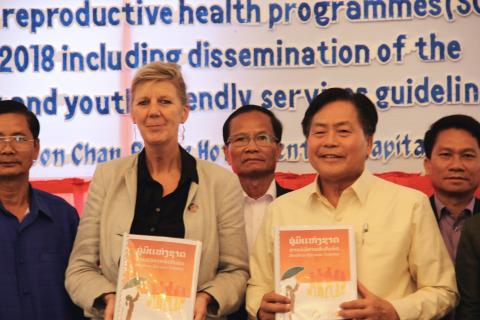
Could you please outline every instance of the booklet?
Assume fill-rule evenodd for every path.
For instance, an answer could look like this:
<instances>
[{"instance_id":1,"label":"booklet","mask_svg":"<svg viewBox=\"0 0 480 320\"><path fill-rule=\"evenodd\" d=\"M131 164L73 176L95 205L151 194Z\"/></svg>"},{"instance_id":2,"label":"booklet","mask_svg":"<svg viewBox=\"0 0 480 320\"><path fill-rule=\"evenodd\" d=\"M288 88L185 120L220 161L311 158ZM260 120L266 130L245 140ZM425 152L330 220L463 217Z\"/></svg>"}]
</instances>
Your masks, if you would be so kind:
<instances>
[{"instance_id":1,"label":"booklet","mask_svg":"<svg viewBox=\"0 0 480 320\"><path fill-rule=\"evenodd\" d=\"M353 227L345 225L311 226L286 226L277 228L275 232L274 252L275 260L275 288L276 292L291 299L291 312L276 315L276 320L309 320L344 319L338 315L340 304L346 301L357 299L357 285L356 262L355 240Z\"/></svg>"},{"instance_id":2,"label":"booklet","mask_svg":"<svg viewBox=\"0 0 480 320\"><path fill-rule=\"evenodd\" d=\"M198 276L198 272L201 250L201 242L183 239L129 234L124 234L117 286L114 320L180 319L191 320L193 316Z\"/></svg>"}]
</instances>

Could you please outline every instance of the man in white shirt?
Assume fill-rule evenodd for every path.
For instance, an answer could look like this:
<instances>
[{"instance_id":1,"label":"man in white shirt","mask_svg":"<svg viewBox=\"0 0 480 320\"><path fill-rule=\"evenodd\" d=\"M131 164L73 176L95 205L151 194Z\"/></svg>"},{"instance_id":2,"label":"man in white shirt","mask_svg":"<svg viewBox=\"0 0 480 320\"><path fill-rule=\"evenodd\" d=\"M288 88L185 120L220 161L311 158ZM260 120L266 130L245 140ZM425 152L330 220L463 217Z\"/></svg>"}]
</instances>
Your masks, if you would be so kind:
<instances>
[{"instance_id":1,"label":"man in white shirt","mask_svg":"<svg viewBox=\"0 0 480 320\"><path fill-rule=\"evenodd\" d=\"M245 105L233 112L226 120L223 127L224 151L227 161L238 176L244 192L244 211L248 250L251 251L268 205L276 198L290 191L279 185L274 178L276 166L283 147L281 143L282 131L282 124L271 111L256 105ZM247 318L244 305L237 312L229 316L229 320L243 320Z\"/></svg>"},{"instance_id":2,"label":"man in white shirt","mask_svg":"<svg viewBox=\"0 0 480 320\"><path fill-rule=\"evenodd\" d=\"M248 248L250 253L253 246L267 207L274 199L290 191L280 186L275 180L275 168L283 147L281 143L282 131L282 124L271 111L256 105L245 105L233 112L226 120L223 127L224 151L227 161L238 176L244 192L244 210Z\"/></svg>"},{"instance_id":3,"label":"man in white shirt","mask_svg":"<svg viewBox=\"0 0 480 320\"><path fill-rule=\"evenodd\" d=\"M291 311L291 299L275 292L274 277L273 229L279 226L344 224L353 226L355 233L359 298L340 304L338 315L344 318L389 320L408 319L437 319L449 312L458 301L458 297L453 266L438 229L427 197L418 191L397 185L374 176L365 167L365 161L371 152L378 116L374 105L365 95L338 88L333 88L324 91L311 102L302 121L303 131L306 137L309 161L318 174L313 183L273 201L269 206L250 258L250 269L251 277L248 283L246 301L249 319L274 320L276 313L287 313Z\"/></svg>"}]
</instances>

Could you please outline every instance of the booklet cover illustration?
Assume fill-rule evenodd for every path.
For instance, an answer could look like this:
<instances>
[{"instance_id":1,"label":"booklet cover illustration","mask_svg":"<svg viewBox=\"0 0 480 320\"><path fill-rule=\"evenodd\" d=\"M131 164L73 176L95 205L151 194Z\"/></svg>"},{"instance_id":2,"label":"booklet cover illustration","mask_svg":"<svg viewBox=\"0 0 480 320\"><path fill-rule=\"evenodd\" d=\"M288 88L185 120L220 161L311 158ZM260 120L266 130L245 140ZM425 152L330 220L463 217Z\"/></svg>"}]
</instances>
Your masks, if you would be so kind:
<instances>
[{"instance_id":1,"label":"booklet cover illustration","mask_svg":"<svg viewBox=\"0 0 480 320\"><path fill-rule=\"evenodd\" d=\"M343 319L338 316L339 306L342 302L357 299L357 284L354 233L352 226L297 226L276 228L275 237L275 272L276 292L291 298L291 311L284 314L277 314L276 319L287 320L310 320Z\"/></svg>"},{"instance_id":2,"label":"booklet cover illustration","mask_svg":"<svg viewBox=\"0 0 480 320\"><path fill-rule=\"evenodd\" d=\"M125 234L124 237L116 295L114 320L143 320L153 319L157 320L168 319L189 320L193 319L193 311L195 302L201 246L199 241L162 237L145 236Z\"/></svg>"}]
</instances>

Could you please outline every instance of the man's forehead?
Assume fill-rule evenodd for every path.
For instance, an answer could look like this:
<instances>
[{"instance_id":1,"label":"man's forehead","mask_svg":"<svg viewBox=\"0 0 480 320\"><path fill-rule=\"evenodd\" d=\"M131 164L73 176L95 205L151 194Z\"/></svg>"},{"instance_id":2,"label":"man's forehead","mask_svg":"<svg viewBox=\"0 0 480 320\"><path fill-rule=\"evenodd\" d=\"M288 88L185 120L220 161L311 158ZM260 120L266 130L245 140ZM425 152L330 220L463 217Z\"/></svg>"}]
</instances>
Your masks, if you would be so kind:
<instances>
[{"instance_id":1,"label":"man's forehead","mask_svg":"<svg viewBox=\"0 0 480 320\"><path fill-rule=\"evenodd\" d=\"M256 136L263 135L269 135L269 132L265 130L250 130L248 131L239 131L235 132L230 135L231 137L235 137L248 136L252 134Z\"/></svg>"},{"instance_id":2,"label":"man's forehead","mask_svg":"<svg viewBox=\"0 0 480 320\"><path fill-rule=\"evenodd\" d=\"M254 110L250 111L249 111L238 114L237 116L232 119L232 123L233 122L240 119L241 120L240 118L244 118L246 117L250 118L257 119L260 121L265 121L268 123L270 123L271 122L270 117L266 114L262 112Z\"/></svg>"},{"instance_id":3,"label":"man's forehead","mask_svg":"<svg viewBox=\"0 0 480 320\"><path fill-rule=\"evenodd\" d=\"M12 135L21 134L26 135L30 133L30 129L26 117L21 114L12 113L0 114L0 135Z\"/></svg>"},{"instance_id":4,"label":"man's forehead","mask_svg":"<svg viewBox=\"0 0 480 320\"><path fill-rule=\"evenodd\" d=\"M273 132L273 128L271 120L266 114L256 111L252 111L240 114L237 117L233 118L230 124L230 131L231 135L234 131L243 132ZM248 117L248 120L244 119Z\"/></svg>"},{"instance_id":5,"label":"man's forehead","mask_svg":"<svg viewBox=\"0 0 480 320\"><path fill-rule=\"evenodd\" d=\"M28 126L28 122L26 117L24 114L16 113L10 112L12 113L6 113L0 114L0 119L6 121L12 121L27 124Z\"/></svg>"},{"instance_id":6,"label":"man's forehead","mask_svg":"<svg viewBox=\"0 0 480 320\"><path fill-rule=\"evenodd\" d=\"M479 150L480 146L478 140L468 131L463 129L453 128L449 128L439 132L436 138L433 148L436 149L442 148L443 149L447 148L454 149L470 149ZM457 136L459 135L463 136L460 138Z\"/></svg>"},{"instance_id":7,"label":"man's forehead","mask_svg":"<svg viewBox=\"0 0 480 320\"><path fill-rule=\"evenodd\" d=\"M315 120L315 118L311 126L325 127L326 126L334 126L351 125L355 122L351 120L337 119L319 119Z\"/></svg>"}]
</instances>

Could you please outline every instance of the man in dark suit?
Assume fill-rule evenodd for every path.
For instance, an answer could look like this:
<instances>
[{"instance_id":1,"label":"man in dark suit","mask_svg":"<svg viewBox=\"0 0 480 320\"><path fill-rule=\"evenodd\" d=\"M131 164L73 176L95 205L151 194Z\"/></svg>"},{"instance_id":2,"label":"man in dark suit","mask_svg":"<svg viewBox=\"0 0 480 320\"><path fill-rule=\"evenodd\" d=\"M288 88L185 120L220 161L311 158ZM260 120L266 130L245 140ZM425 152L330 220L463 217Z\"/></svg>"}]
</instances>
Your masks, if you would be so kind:
<instances>
[{"instance_id":1,"label":"man in dark suit","mask_svg":"<svg viewBox=\"0 0 480 320\"><path fill-rule=\"evenodd\" d=\"M281 143L282 131L282 124L271 111L256 105L246 105L238 109L229 116L223 126L224 151L227 161L238 176L244 192L244 213L249 253L253 246L267 206L276 198L290 191L279 185L275 180L275 169L283 148ZM228 319L247 319L244 307L232 316Z\"/></svg>"},{"instance_id":2,"label":"man in dark suit","mask_svg":"<svg viewBox=\"0 0 480 320\"><path fill-rule=\"evenodd\" d=\"M460 303L456 311L456 319L463 320L476 320L480 319L480 215L477 215L465 222L458 247L458 251L456 259L456 274L459 291L461 296Z\"/></svg>"},{"instance_id":3,"label":"man in dark suit","mask_svg":"<svg viewBox=\"0 0 480 320\"><path fill-rule=\"evenodd\" d=\"M431 180L434 191L434 195L430 199L432 207L437 219L441 233L452 260L455 260L458 245L463 225L466 219L480 212L480 200L473 197L480 183L480 123L472 117L458 114L444 117L436 121L425 134L424 145L426 157L424 163L425 169Z\"/></svg>"}]
</instances>

